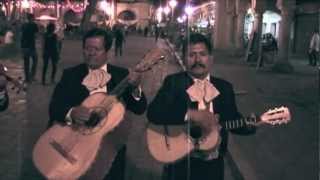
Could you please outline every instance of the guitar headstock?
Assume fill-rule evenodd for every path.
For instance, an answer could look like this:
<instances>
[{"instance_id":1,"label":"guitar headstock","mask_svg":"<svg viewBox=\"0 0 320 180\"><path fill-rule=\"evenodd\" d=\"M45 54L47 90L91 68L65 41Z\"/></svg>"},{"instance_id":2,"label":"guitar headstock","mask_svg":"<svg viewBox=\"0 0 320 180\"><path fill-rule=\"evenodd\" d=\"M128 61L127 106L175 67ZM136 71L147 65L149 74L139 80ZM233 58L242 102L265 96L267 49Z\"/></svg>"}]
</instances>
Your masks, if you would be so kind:
<instances>
[{"instance_id":1,"label":"guitar headstock","mask_svg":"<svg viewBox=\"0 0 320 180\"><path fill-rule=\"evenodd\" d=\"M16 91L18 93L21 91L25 91L26 89L26 85L23 83L22 78L16 79L13 78L8 75L7 74L8 68L4 66L4 65L0 63L0 76L4 76L7 80L8 81L12 83L13 87L11 89Z\"/></svg>"},{"instance_id":2,"label":"guitar headstock","mask_svg":"<svg viewBox=\"0 0 320 180\"><path fill-rule=\"evenodd\" d=\"M6 67L2 64L0 62L0 75L5 75L5 74L7 71L8 70L7 67Z\"/></svg>"},{"instance_id":3,"label":"guitar headstock","mask_svg":"<svg viewBox=\"0 0 320 180\"><path fill-rule=\"evenodd\" d=\"M144 72L150 70L154 65L159 63L163 61L164 60L166 60L166 56L164 56L168 53L166 52L162 49L158 48L154 48L156 49L149 50L144 56L141 62L136 65L134 69L137 72Z\"/></svg>"},{"instance_id":4,"label":"guitar headstock","mask_svg":"<svg viewBox=\"0 0 320 180\"><path fill-rule=\"evenodd\" d=\"M282 107L271 109L261 115L260 118L261 121L258 123L262 123L274 125L286 124L291 121L291 115L289 109L286 107L282 106Z\"/></svg>"}]
</instances>

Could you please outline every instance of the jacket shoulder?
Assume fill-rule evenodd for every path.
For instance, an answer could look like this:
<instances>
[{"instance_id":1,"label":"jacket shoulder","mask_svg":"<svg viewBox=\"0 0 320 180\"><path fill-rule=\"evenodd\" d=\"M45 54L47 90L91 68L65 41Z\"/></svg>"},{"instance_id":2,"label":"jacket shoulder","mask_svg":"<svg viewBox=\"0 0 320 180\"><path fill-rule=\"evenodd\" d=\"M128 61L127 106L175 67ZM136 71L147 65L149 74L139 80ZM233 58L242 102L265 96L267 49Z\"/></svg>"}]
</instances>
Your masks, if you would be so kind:
<instances>
[{"instance_id":1,"label":"jacket shoulder","mask_svg":"<svg viewBox=\"0 0 320 180\"><path fill-rule=\"evenodd\" d=\"M109 73L118 73L127 75L129 73L128 69L121 67L110 64L108 64L108 69Z\"/></svg>"},{"instance_id":2,"label":"jacket shoulder","mask_svg":"<svg viewBox=\"0 0 320 180\"><path fill-rule=\"evenodd\" d=\"M185 72L177 72L179 73L175 73L167 75L165 79L167 81L178 81L186 78L187 77L187 73Z\"/></svg>"},{"instance_id":3,"label":"jacket shoulder","mask_svg":"<svg viewBox=\"0 0 320 180\"><path fill-rule=\"evenodd\" d=\"M218 90L222 91L227 90L231 90L233 89L233 85L228 81L220 78L212 77L211 78L212 79L211 81Z\"/></svg>"}]
</instances>

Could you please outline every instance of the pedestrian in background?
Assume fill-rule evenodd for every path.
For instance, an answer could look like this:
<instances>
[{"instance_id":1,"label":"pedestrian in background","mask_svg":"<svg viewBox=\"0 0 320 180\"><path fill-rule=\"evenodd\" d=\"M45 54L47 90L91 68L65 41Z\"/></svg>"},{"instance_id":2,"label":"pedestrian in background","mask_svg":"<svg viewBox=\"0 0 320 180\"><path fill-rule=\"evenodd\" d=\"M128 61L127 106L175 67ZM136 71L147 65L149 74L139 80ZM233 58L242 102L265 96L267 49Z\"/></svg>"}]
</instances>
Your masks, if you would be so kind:
<instances>
[{"instance_id":1,"label":"pedestrian in background","mask_svg":"<svg viewBox=\"0 0 320 180\"><path fill-rule=\"evenodd\" d=\"M149 29L147 25L144 29L144 37L147 37L148 35Z\"/></svg>"},{"instance_id":2,"label":"pedestrian in background","mask_svg":"<svg viewBox=\"0 0 320 180\"><path fill-rule=\"evenodd\" d=\"M313 34L310 41L308 54L309 56L309 65L314 66L316 66L319 59L320 40L319 30L317 29L316 29Z\"/></svg>"},{"instance_id":3,"label":"pedestrian in background","mask_svg":"<svg viewBox=\"0 0 320 180\"><path fill-rule=\"evenodd\" d=\"M38 59L36 49L36 36L39 31L37 24L34 21L34 15L32 14L27 14L27 22L22 25L22 26L21 47L24 61L24 65L25 81L28 82L35 80L35 78L37 66ZM30 70L30 58L32 59L32 63L31 72Z\"/></svg>"},{"instance_id":4,"label":"pedestrian in background","mask_svg":"<svg viewBox=\"0 0 320 180\"><path fill-rule=\"evenodd\" d=\"M155 41L157 42L160 34L160 30L158 26L156 24L155 27Z\"/></svg>"},{"instance_id":5,"label":"pedestrian in background","mask_svg":"<svg viewBox=\"0 0 320 180\"><path fill-rule=\"evenodd\" d=\"M118 53L121 57L122 56L123 42L124 44L125 38L124 33L122 29L123 28L119 26L115 26L114 28L114 32L112 33L114 33L115 43L115 56L118 56Z\"/></svg>"},{"instance_id":6,"label":"pedestrian in background","mask_svg":"<svg viewBox=\"0 0 320 180\"><path fill-rule=\"evenodd\" d=\"M55 77L57 69L57 65L59 58L59 45L58 38L57 34L53 33L55 32L55 24L51 23L49 23L46 29L43 40L43 60L42 81L42 85L45 85L46 83L46 74L48 66L49 60L51 61L52 67L51 79L51 83L54 83L55 81Z\"/></svg>"}]
</instances>

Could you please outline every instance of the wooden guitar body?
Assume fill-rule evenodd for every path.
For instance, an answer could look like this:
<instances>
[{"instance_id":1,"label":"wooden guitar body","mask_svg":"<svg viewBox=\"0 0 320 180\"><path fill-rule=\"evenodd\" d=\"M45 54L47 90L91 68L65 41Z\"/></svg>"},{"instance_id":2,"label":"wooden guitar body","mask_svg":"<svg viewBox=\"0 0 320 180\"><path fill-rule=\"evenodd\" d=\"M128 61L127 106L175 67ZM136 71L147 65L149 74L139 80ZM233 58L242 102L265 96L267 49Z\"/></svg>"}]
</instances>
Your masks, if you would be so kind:
<instances>
[{"instance_id":1,"label":"wooden guitar body","mask_svg":"<svg viewBox=\"0 0 320 180\"><path fill-rule=\"evenodd\" d=\"M40 138L34 148L33 153L33 162L40 172L48 179L64 179L68 180L72 179L76 179L85 174L90 169L98 154L102 141L107 141L108 147L107 151L104 149L102 153L108 154L108 168L110 168L113 161L118 151L126 141L123 134L129 128L129 124L125 123L130 121L122 121L125 114L125 106L113 96L109 96L104 93L97 93L88 97L82 104L84 106L92 110L99 109L99 104L110 104L108 113L94 128L89 128L85 126L81 126L71 125L71 126L56 124L44 133ZM104 138L105 134L110 134L110 137ZM118 136L122 138L116 138L113 136ZM109 169L103 169L107 172ZM101 102L103 100L106 102Z\"/></svg>"},{"instance_id":2,"label":"wooden guitar body","mask_svg":"<svg viewBox=\"0 0 320 180\"><path fill-rule=\"evenodd\" d=\"M195 139L188 135L188 129L187 125L174 125L176 126L171 125L166 127L162 125L155 125L150 123L147 130L146 135L147 140L148 144L148 148L152 156L158 161L164 163L172 163L181 159L190 153L194 150L202 150L203 152L213 150L220 142L219 131L219 127L212 127L210 131L202 136L199 140L198 145L195 144Z\"/></svg>"},{"instance_id":3,"label":"wooden guitar body","mask_svg":"<svg viewBox=\"0 0 320 180\"><path fill-rule=\"evenodd\" d=\"M248 125L252 125L257 126L263 124L268 124L273 126L282 124L287 123L291 121L291 114L288 108L281 106L283 107L271 109L264 113L258 118L254 116L232 120L226 121L220 124L220 126L206 127L194 126L194 124L190 123L186 125L169 125L169 126L149 124L146 134L148 148L152 157L156 160L163 163L171 163L177 161L181 159L190 153L195 150L196 151L205 157L213 150L219 146L220 142L220 135L219 137L220 128L223 128L227 130L232 129L243 127Z\"/></svg>"}]
</instances>

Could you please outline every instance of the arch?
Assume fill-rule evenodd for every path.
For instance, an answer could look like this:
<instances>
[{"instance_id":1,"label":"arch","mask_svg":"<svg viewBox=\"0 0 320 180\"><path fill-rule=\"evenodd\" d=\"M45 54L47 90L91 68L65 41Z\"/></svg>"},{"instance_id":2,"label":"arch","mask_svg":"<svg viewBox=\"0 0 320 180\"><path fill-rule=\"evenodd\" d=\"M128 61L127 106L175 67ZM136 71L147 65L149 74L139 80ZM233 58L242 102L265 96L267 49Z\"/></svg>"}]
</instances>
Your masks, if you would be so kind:
<instances>
[{"instance_id":1,"label":"arch","mask_svg":"<svg viewBox=\"0 0 320 180\"><path fill-rule=\"evenodd\" d=\"M262 28L262 34L269 33L270 33L275 37L277 38L278 37L279 27L279 23L281 19L281 15L277 12L269 10L268 10L263 13ZM253 28L254 24L254 15L251 9L248 9L247 14L245 17L245 22L244 33L248 35L249 34L250 34Z\"/></svg>"},{"instance_id":2,"label":"arch","mask_svg":"<svg viewBox=\"0 0 320 180\"><path fill-rule=\"evenodd\" d=\"M270 33L275 37L277 38L278 36L279 28L280 24L279 23L281 19L281 15L276 12L268 10L264 12L263 17L263 25L262 32L263 34Z\"/></svg>"},{"instance_id":3,"label":"arch","mask_svg":"<svg viewBox=\"0 0 320 180\"><path fill-rule=\"evenodd\" d=\"M82 13L77 13L75 12L71 9L70 9L65 12L63 18L64 16L64 23L66 24L70 24L79 25L81 21L82 15Z\"/></svg>"},{"instance_id":4,"label":"arch","mask_svg":"<svg viewBox=\"0 0 320 180\"><path fill-rule=\"evenodd\" d=\"M118 16L118 19L120 19L124 21L133 21L137 19L136 15L133 11L129 10L125 10L121 12L120 12Z\"/></svg>"}]
</instances>

